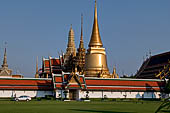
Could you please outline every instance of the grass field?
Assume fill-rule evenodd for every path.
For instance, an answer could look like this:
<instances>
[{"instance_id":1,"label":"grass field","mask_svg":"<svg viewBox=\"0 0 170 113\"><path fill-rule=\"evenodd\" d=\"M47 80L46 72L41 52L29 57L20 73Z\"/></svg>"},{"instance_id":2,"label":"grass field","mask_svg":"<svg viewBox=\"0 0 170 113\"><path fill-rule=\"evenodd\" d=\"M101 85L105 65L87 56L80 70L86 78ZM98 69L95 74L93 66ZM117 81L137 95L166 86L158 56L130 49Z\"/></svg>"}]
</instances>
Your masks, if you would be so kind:
<instances>
[{"instance_id":1,"label":"grass field","mask_svg":"<svg viewBox=\"0 0 170 113\"><path fill-rule=\"evenodd\" d=\"M144 101L143 103L139 102L138 103L132 102L78 102L74 101L70 102L65 102L42 100L44 101L36 101L24 102L6 101L0 101L0 113L154 113L161 103L157 101Z\"/></svg>"}]
</instances>

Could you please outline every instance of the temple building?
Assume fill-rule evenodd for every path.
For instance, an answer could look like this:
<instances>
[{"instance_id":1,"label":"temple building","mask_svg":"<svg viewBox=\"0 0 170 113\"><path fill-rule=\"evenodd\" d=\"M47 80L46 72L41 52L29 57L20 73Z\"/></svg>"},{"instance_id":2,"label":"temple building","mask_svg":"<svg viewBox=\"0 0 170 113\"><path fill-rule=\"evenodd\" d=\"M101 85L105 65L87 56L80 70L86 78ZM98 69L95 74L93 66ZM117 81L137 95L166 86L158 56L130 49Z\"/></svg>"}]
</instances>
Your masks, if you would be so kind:
<instances>
[{"instance_id":1,"label":"temple building","mask_svg":"<svg viewBox=\"0 0 170 113\"><path fill-rule=\"evenodd\" d=\"M51 56L42 58L42 68L38 69L38 59L37 57L35 78L14 78L10 77L12 72L9 68L8 70L7 60L6 49L5 50L3 64L1 69L0 67L0 98L9 98L18 97L22 95L27 95L31 97L45 97L52 96L59 100L82 100L88 100L96 98L101 99L128 98L153 99L159 99L167 97L165 93L166 80L160 79L153 79L154 77L159 75L162 79L162 73L169 72L170 68L170 62L169 60L170 56L170 52L165 53L153 56L147 59L142 65L136 76L139 79L133 78L134 79L124 78L119 78L119 76L116 72L116 67L113 68L113 72L114 73L110 74L107 64L106 52L101 39L99 29L97 14L97 5L95 0L94 22L91 37L88 47L87 52L84 47L83 36L83 15L81 18L81 27L80 42L78 48L76 52L74 32L72 26L69 31L67 48L65 54L61 53L57 58Z\"/></svg>"},{"instance_id":2,"label":"temple building","mask_svg":"<svg viewBox=\"0 0 170 113\"><path fill-rule=\"evenodd\" d=\"M166 53L162 53L157 55L151 56L145 60L139 70L136 75L136 78L149 79L160 79L160 77L163 77L158 75L162 73L160 72L163 71L165 67L169 65L170 56L170 52L164 52ZM168 73L166 72L165 74L167 75ZM170 70L169 67L168 70Z\"/></svg>"},{"instance_id":3,"label":"temple building","mask_svg":"<svg viewBox=\"0 0 170 113\"><path fill-rule=\"evenodd\" d=\"M5 47L4 57L3 61L2 68L0 68L0 77L12 77L12 70L10 69L8 69L7 58L7 52Z\"/></svg>"},{"instance_id":4,"label":"temple building","mask_svg":"<svg viewBox=\"0 0 170 113\"><path fill-rule=\"evenodd\" d=\"M75 41L74 32L71 24L71 27L69 31L68 38L68 42L66 50L66 53L63 55L62 56L63 61L61 66L58 68L64 72L70 72L70 73L74 72L74 73L78 72L79 74L83 74L87 77L109 78L117 77L116 74L113 77L109 72L109 70L107 64L107 59L105 49L101 40L99 29L97 14L97 5L95 0L94 19L94 21L92 31L91 38L89 43L87 53L86 50L84 47L83 36L83 16L81 16L81 31L79 47L78 48L76 53ZM50 78L52 77L51 68L53 67L50 62L50 58L48 59L43 59L43 65L42 70L41 77ZM47 63L48 61L48 65ZM48 68L48 72L47 70Z\"/></svg>"}]
</instances>

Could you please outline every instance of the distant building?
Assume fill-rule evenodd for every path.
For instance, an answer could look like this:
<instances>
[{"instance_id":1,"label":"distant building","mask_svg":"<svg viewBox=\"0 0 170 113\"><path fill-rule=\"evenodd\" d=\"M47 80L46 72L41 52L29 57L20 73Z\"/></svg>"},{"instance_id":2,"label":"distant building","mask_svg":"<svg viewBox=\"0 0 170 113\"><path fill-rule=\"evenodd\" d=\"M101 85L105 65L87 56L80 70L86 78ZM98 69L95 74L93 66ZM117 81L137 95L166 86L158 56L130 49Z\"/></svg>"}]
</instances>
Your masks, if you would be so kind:
<instances>
[{"instance_id":1,"label":"distant building","mask_svg":"<svg viewBox=\"0 0 170 113\"><path fill-rule=\"evenodd\" d=\"M158 79L160 78L155 76L158 74L159 74L159 72L163 70L166 65L168 65L168 63L170 59L170 52L166 52L164 53L163 53L156 55L150 57L145 60L139 70L136 75L136 78L149 79Z\"/></svg>"}]
</instances>

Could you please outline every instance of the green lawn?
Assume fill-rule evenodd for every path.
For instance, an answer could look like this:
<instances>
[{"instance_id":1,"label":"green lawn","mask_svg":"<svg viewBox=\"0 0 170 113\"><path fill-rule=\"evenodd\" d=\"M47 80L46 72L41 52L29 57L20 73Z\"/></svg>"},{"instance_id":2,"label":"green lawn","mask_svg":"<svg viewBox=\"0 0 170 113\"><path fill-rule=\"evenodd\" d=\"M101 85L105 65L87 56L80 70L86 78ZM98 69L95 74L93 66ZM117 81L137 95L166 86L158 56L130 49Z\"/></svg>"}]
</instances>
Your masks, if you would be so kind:
<instances>
[{"instance_id":1,"label":"green lawn","mask_svg":"<svg viewBox=\"0 0 170 113\"><path fill-rule=\"evenodd\" d=\"M50 101L44 100L42 101L36 101L24 102L6 101L0 101L0 113L154 113L154 111L158 108L161 103L156 101L144 101L143 103L137 102L139 103L131 102L75 102L68 102Z\"/></svg>"}]
</instances>

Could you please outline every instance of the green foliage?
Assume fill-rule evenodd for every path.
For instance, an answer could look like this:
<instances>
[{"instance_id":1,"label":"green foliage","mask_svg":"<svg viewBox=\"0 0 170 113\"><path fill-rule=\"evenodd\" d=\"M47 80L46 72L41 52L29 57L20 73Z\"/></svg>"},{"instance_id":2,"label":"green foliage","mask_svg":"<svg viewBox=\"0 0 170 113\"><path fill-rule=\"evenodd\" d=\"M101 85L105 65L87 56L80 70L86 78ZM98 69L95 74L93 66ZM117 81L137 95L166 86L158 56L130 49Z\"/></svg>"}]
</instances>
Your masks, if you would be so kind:
<instances>
[{"instance_id":1,"label":"green foliage","mask_svg":"<svg viewBox=\"0 0 170 113\"><path fill-rule=\"evenodd\" d=\"M40 97L35 98L38 100L36 101L41 101L42 98Z\"/></svg>"},{"instance_id":2,"label":"green foliage","mask_svg":"<svg viewBox=\"0 0 170 113\"><path fill-rule=\"evenodd\" d=\"M170 80L168 80L167 84L166 82L165 91L166 93L170 93Z\"/></svg>"},{"instance_id":3,"label":"green foliage","mask_svg":"<svg viewBox=\"0 0 170 113\"><path fill-rule=\"evenodd\" d=\"M170 98L168 98L163 101L163 102L156 111L155 113L164 112L170 112Z\"/></svg>"},{"instance_id":4,"label":"green foliage","mask_svg":"<svg viewBox=\"0 0 170 113\"><path fill-rule=\"evenodd\" d=\"M45 99L50 100L55 100L54 96L52 95L45 95Z\"/></svg>"}]
</instances>

